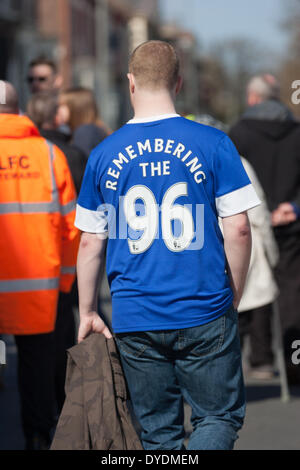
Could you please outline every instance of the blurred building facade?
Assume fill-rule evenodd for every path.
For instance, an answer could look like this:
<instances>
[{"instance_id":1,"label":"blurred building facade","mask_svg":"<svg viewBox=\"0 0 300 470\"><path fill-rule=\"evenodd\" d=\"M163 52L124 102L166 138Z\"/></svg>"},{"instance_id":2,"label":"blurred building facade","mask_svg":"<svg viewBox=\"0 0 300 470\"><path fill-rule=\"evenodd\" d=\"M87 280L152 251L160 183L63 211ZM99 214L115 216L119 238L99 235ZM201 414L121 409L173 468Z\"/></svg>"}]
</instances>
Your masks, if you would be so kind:
<instances>
[{"instance_id":1,"label":"blurred building facade","mask_svg":"<svg viewBox=\"0 0 300 470\"><path fill-rule=\"evenodd\" d=\"M198 65L195 39L191 34L174 27L167 27L160 23L158 0L0 0L0 78L9 80L15 85L20 94L21 109L25 109L29 94L26 80L29 61L40 55L48 56L57 62L60 73L63 77L63 87L84 86L94 89L103 119L114 129L126 122L131 115L126 74L129 54L139 44L149 39L164 39L170 41L177 47L182 61L185 83L179 102L180 112L195 112L198 101L197 71Z\"/></svg>"},{"instance_id":2,"label":"blurred building facade","mask_svg":"<svg viewBox=\"0 0 300 470\"><path fill-rule=\"evenodd\" d=\"M197 51L197 43L194 35L189 32L184 30L173 24L161 25L161 35L162 39L172 43L175 47L178 53L181 67L180 72L183 78L183 84L181 92L178 97L177 105L178 111L184 114L196 114L198 110L199 100L199 88L198 77L199 59Z\"/></svg>"}]
</instances>

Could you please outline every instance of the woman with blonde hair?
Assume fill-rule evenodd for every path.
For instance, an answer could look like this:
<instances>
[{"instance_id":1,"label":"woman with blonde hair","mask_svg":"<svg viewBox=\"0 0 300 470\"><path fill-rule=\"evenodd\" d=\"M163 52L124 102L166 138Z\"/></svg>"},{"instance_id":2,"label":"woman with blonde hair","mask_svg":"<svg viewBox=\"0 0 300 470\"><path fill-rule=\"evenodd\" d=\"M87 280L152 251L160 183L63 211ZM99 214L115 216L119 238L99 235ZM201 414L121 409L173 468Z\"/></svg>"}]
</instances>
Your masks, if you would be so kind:
<instances>
[{"instance_id":1,"label":"woman with blonde hair","mask_svg":"<svg viewBox=\"0 0 300 470\"><path fill-rule=\"evenodd\" d=\"M59 112L61 119L61 121L68 125L72 133L72 138L73 144L80 148L85 154L87 158L93 148L94 148L112 132L104 123L100 118L94 94L91 90L81 87L77 87L68 89L60 94L60 107Z\"/></svg>"}]
</instances>

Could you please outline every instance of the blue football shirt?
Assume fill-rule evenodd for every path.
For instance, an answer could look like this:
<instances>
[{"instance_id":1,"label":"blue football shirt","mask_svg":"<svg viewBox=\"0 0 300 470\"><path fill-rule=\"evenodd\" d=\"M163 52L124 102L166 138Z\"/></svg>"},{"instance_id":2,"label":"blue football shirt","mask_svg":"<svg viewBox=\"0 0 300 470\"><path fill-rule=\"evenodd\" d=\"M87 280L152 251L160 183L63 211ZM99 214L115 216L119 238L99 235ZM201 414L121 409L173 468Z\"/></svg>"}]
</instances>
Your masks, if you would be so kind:
<instances>
[{"instance_id":1,"label":"blue football shirt","mask_svg":"<svg viewBox=\"0 0 300 470\"><path fill-rule=\"evenodd\" d=\"M112 296L112 325L114 332L144 331L182 328L200 325L211 321L224 314L232 303L233 295L227 274L223 240L217 218L231 216L257 206L260 202L244 169L236 149L227 135L221 131L189 120L174 114L144 119L133 119L105 140L92 151L88 161L77 205L75 225L83 231L106 234L108 238L106 268Z\"/></svg>"}]
</instances>

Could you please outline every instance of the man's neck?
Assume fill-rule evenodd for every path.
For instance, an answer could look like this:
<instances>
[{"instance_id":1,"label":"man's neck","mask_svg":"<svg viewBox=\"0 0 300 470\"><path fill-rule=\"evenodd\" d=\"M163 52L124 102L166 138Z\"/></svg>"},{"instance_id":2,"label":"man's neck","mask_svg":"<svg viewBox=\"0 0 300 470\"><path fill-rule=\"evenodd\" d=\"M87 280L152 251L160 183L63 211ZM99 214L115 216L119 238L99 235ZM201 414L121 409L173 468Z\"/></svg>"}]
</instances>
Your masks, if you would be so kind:
<instances>
[{"instance_id":1,"label":"man's neck","mask_svg":"<svg viewBox=\"0 0 300 470\"><path fill-rule=\"evenodd\" d=\"M176 114L174 103L169 93L164 92L150 93L145 92L135 99L134 106L134 118L137 119L152 117L167 114Z\"/></svg>"}]
</instances>

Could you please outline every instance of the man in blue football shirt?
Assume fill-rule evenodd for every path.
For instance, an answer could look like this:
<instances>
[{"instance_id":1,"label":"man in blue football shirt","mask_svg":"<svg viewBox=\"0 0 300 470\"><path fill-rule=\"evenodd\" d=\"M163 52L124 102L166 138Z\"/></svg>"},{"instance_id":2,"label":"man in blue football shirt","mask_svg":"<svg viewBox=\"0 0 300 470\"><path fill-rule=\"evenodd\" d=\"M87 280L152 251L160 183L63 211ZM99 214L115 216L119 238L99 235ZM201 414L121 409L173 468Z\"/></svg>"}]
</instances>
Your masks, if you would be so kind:
<instances>
[{"instance_id":1,"label":"man in blue football shirt","mask_svg":"<svg viewBox=\"0 0 300 470\"><path fill-rule=\"evenodd\" d=\"M243 167L236 149L226 134L216 129L190 121L177 115L173 104L181 86L178 57L172 46L162 41L149 41L139 46L130 57L128 80L134 118L100 144L90 155L78 201L75 225L83 231L78 258L78 278L80 305L79 342L92 332L102 333L109 339L112 335L96 311L99 272L106 253L108 278L112 295L112 326L118 346L135 413L141 426L141 438L144 449L184 449L183 398L191 405L193 430L187 449L232 449L244 419L245 403L236 310L241 297L250 259L251 235L246 211L260 203ZM218 224L218 217L222 217L224 238Z\"/></svg>"}]
</instances>

